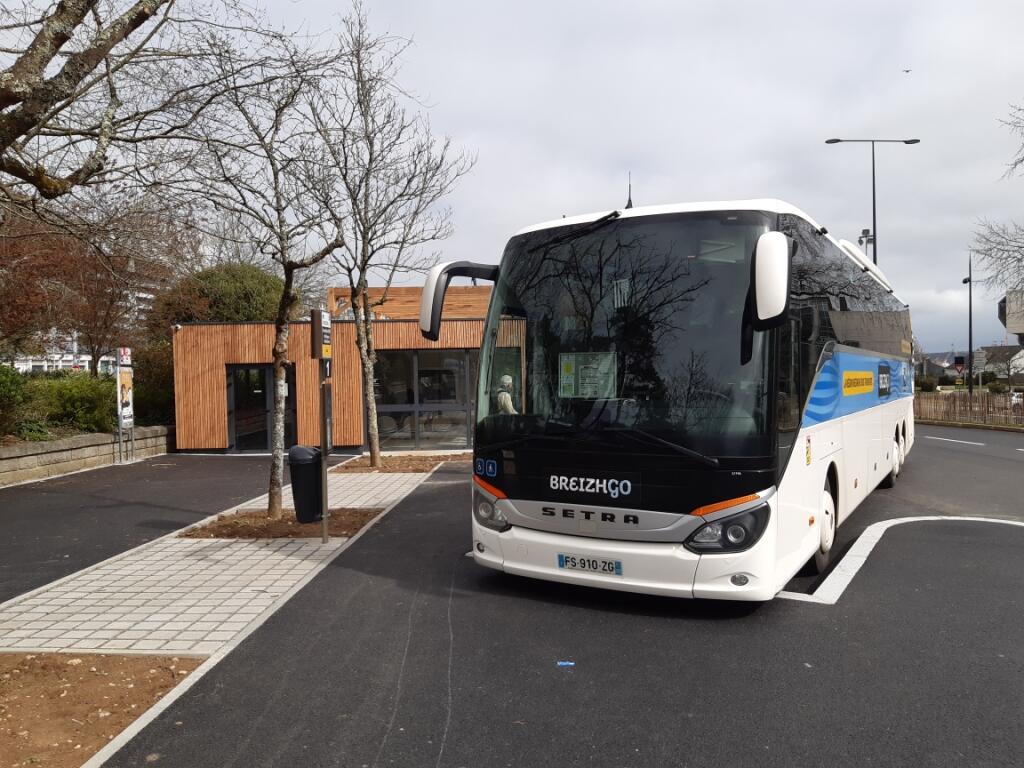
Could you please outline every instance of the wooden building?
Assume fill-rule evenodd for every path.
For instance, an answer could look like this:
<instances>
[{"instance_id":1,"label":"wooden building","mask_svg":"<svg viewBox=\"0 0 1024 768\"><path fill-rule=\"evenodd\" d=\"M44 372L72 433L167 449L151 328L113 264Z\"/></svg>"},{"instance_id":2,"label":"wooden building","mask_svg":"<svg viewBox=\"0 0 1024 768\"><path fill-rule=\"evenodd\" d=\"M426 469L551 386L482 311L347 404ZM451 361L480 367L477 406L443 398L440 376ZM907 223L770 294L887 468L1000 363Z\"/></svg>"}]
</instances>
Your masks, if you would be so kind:
<instances>
[{"instance_id":1,"label":"wooden building","mask_svg":"<svg viewBox=\"0 0 1024 768\"><path fill-rule=\"evenodd\" d=\"M374 338L378 355L375 390L382 446L391 449L463 448L469 445L480 344L490 291L488 287L451 287L446 295L441 336L436 343L423 339L418 326L420 288L391 288L384 303L374 309ZM181 326L173 336L177 449L181 450L268 451L272 410L272 322L246 323L194 323ZM355 332L344 290L330 289L327 302L333 317L333 397L332 444L341 448L365 445L365 424L361 378ZM319 392L316 361L310 357L310 330L308 320L290 325L286 444L319 444ZM518 329L510 325L502 330L500 345L523 353Z\"/></svg>"}]
</instances>

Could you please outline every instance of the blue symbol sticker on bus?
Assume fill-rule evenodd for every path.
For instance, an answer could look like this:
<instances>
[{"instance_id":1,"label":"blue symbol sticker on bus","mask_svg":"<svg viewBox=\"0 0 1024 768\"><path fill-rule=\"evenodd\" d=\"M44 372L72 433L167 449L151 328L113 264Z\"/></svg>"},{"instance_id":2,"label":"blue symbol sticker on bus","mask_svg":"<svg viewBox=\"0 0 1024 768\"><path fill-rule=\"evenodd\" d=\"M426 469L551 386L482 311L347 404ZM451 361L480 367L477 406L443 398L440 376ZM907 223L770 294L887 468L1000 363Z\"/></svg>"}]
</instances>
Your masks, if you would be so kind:
<instances>
[{"instance_id":1,"label":"blue symbol sticker on bus","mask_svg":"<svg viewBox=\"0 0 1024 768\"><path fill-rule=\"evenodd\" d=\"M474 470L475 474L482 476L485 474L485 463L483 459L477 458L474 464Z\"/></svg>"},{"instance_id":2,"label":"blue symbol sticker on bus","mask_svg":"<svg viewBox=\"0 0 1024 768\"><path fill-rule=\"evenodd\" d=\"M485 466L485 473L487 477L496 477L497 473L497 464L496 460L487 460Z\"/></svg>"}]
</instances>

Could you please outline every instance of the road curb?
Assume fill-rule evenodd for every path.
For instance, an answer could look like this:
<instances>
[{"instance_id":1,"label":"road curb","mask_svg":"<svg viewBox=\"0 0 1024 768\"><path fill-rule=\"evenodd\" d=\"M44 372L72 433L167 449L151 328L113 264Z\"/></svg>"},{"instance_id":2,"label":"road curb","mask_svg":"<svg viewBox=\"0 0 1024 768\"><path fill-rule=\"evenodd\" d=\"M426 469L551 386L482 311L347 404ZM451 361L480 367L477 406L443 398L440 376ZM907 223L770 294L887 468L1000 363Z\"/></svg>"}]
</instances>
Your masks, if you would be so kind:
<instances>
[{"instance_id":1,"label":"road curb","mask_svg":"<svg viewBox=\"0 0 1024 768\"><path fill-rule=\"evenodd\" d=\"M181 682L135 720L83 764L80 768L99 768L175 702L206 674L271 617L299 591L372 528L386 515L432 477L443 462L439 462L430 472L426 473L418 483L380 512L359 531L338 547L334 553L323 561L320 567L308 574L280 597L272 607L212 655ZM181 531L177 531L168 536L177 536ZM154 542L148 542L144 546L148 546Z\"/></svg>"},{"instance_id":2,"label":"road curb","mask_svg":"<svg viewBox=\"0 0 1024 768\"><path fill-rule=\"evenodd\" d=\"M1011 425L998 425L967 423L950 422L930 420L915 419L915 425L921 425L973 429L996 431L1002 431L1016 433L1024 433L1024 427L1019 427Z\"/></svg>"}]
</instances>

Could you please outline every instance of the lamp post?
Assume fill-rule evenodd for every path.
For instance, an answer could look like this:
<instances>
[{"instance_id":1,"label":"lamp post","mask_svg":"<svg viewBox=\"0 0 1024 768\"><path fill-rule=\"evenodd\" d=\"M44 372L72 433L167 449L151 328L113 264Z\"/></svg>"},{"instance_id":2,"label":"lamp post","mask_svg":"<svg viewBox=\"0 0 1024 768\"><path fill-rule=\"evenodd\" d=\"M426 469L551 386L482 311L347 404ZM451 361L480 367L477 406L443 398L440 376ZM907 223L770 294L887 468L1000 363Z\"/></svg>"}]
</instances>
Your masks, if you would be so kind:
<instances>
[{"instance_id":1,"label":"lamp post","mask_svg":"<svg viewBox=\"0 0 1024 768\"><path fill-rule=\"evenodd\" d=\"M967 277L962 280L962 284L968 285L969 293L969 339L968 362L968 387L969 395L973 398L973 387L974 383L973 376L973 301L972 260L969 254L969 273Z\"/></svg>"},{"instance_id":2,"label":"lamp post","mask_svg":"<svg viewBox=\"0 0 1024 768\"><path fill-rule=\"evenodd\" d=\"M871 143L872 191L872 240L873 246L872 250L873 262L877 265L877 217L876 194L875 153L875 143L900 143L910 145L920 143L920 139L853 139L831 138L826 140L825 144L850 143Z\"/></svg>"}]
</instances>

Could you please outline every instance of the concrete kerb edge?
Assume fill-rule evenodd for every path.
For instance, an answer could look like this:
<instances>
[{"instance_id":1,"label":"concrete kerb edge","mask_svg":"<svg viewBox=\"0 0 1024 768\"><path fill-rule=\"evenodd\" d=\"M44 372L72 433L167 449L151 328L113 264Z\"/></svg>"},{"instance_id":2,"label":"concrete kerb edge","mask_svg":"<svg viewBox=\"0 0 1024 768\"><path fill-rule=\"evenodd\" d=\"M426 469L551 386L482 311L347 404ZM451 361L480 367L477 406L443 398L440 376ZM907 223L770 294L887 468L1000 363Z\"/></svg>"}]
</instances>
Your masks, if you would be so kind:
<instances>
[{"instance_id":1,"label":"concrete kerb edge","mask_svg":"<svg viewBox=\"0 0 1024 768\"><path fill-rule=\"evenodd\" d=\"M953 422L915 418L915 425L935 426L955 428L972 429L1018 433L1024 432L1024 426L990 424L968 423Z\"/></svg>"},{"instance_id":2,"label":"concrete kerb edge","mask_svg":"<svg viewBox=\"0 0 1024 768\"><path fill-rule=\"evenodd\" d=\"M223 515L237 514L238 510L258 500L265 494L261 494L224 511L213 514L182 528L167 533L149 541L100 561L92 565L43 585L13 598L0 604L0 610L7 608L33 596L38 593L101 567L115 562L137 552L142 549L153 546L166 539L175 538L180 534L195 527L211 522Z\"/></svg>"},{"instance_id":3,"label":"concrete kerb edge","mask_svg":"<svg viewBox=\"0 0 1024 768\"><path fill-rule=\"evenodd\" d=\"M82 765L81 768L99 768L175 702L181 696L272 616L292 597L333 561L357 541L380 520L430 478L442 463L438 464L405 493L380 512L353 536L346 540L314 569L279 597L270 607L237 634L151 707L144 712ZM175 654L181 658L185 655Z\"/></svg>"}]
</instances>

